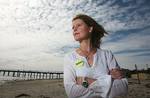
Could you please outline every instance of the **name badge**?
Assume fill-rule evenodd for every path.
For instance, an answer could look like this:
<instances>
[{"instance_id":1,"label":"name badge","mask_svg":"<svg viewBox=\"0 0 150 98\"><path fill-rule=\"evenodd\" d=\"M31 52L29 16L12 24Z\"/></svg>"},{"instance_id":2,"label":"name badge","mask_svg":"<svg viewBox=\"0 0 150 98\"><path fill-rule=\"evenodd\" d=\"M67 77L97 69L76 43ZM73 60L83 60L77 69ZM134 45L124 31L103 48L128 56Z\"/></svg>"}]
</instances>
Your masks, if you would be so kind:
<instances>
[{"instance_id":1,"label":"name badge","mask_svg":"<svg viewBox=\"0 0 150 98\"><path fill-rule=\"evenodd\" d=\"M75 66L78 68L80 68L84 66L84 61L81 59L77 59L75 62Z\"/></svg>"}]
</instances>

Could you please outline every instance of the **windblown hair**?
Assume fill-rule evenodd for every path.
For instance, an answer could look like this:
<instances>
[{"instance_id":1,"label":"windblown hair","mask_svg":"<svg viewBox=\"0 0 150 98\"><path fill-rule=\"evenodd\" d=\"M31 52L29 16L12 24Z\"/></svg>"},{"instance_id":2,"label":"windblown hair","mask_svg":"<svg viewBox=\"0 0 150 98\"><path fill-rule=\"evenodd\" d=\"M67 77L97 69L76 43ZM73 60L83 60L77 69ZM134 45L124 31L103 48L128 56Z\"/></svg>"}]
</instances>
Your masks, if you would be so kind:
<instances>
[{"instance_id":1,"label":"windblown hair","mask_svg":"<svg viewBox=\"0 0 150 98\"><path fill-rule=\"evenodd\" d=\"M72 20L73 21L77 19L80 19L84 21L87 25L87 26L92 27L93 27L93 29L91 33L90 43L90 47L93 48L100 48L100 46L102 38L103 36L104 38L105 34L108 34L103 27L104 26L102 26L96 22L93 18L87 15L83 14L79 14L75 16Z\"/></svg>"}]
</instances>

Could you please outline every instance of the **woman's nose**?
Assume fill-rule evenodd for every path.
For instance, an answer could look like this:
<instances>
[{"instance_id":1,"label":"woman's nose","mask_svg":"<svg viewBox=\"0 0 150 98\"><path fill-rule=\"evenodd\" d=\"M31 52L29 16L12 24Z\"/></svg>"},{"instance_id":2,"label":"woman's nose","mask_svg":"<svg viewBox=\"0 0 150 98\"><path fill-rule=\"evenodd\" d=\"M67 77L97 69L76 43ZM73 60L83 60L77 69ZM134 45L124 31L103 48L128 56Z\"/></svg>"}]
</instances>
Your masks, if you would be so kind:
<instances>
[{"instance_id":1,"label":"woman's nose","mask_svg":"<svg viewBox=\"0 0 150 98\"><path fill-rule=\"evenodd\" d=\"M74 27L73 31L75 31L73 32L77 31L77 27Z\"/></svg>"}]
</instances>

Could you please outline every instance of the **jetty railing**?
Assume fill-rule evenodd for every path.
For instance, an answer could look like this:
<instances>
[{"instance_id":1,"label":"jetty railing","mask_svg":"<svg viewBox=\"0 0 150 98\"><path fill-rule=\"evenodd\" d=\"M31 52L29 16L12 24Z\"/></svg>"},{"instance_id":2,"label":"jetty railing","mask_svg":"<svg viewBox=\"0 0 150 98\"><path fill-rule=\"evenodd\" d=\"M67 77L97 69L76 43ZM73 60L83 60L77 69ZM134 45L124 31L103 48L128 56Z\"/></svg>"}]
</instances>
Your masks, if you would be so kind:
<instances>
[{"instance_id":1,"label":"jetty railing","mask_svg":"<svg viewBox=\"0 0 150 98\"><path fill-rule=\"evenodd\" d=\"M51 72L37 71L32 71L18 70L0 70L0 76L2 76L6 77L4 76L8 77L6 76L13 77L19 77L25 79L62 79L63 77L63 72L57 71Z\"/></svg>"}]
</instances>

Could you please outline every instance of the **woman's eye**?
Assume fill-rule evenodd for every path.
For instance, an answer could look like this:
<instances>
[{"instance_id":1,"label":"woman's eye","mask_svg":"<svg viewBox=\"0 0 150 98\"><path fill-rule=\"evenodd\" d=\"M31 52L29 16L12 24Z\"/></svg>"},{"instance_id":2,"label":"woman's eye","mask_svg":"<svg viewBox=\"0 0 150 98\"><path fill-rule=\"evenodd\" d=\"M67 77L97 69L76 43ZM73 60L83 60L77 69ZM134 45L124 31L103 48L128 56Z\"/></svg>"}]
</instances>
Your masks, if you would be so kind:
<instances>
[{"instance_id":1,"label":"woman's eye","mask_svg":"<svg viewBox=\"0 0 150 98\"><path fill-rule=\"evenodd\" d=\"M80 24L78 24L78 27L82 25Z\"/></svg>"},{"instance_id":2,"label":"woman's eye","mask_svg":"<svg viewBox=\"0 0 150 98\"><path fill-rule=\"evenodd\" d=\"M74 27L74 25L72 28L73 31Z\"/></svg>"}]
</instances>

